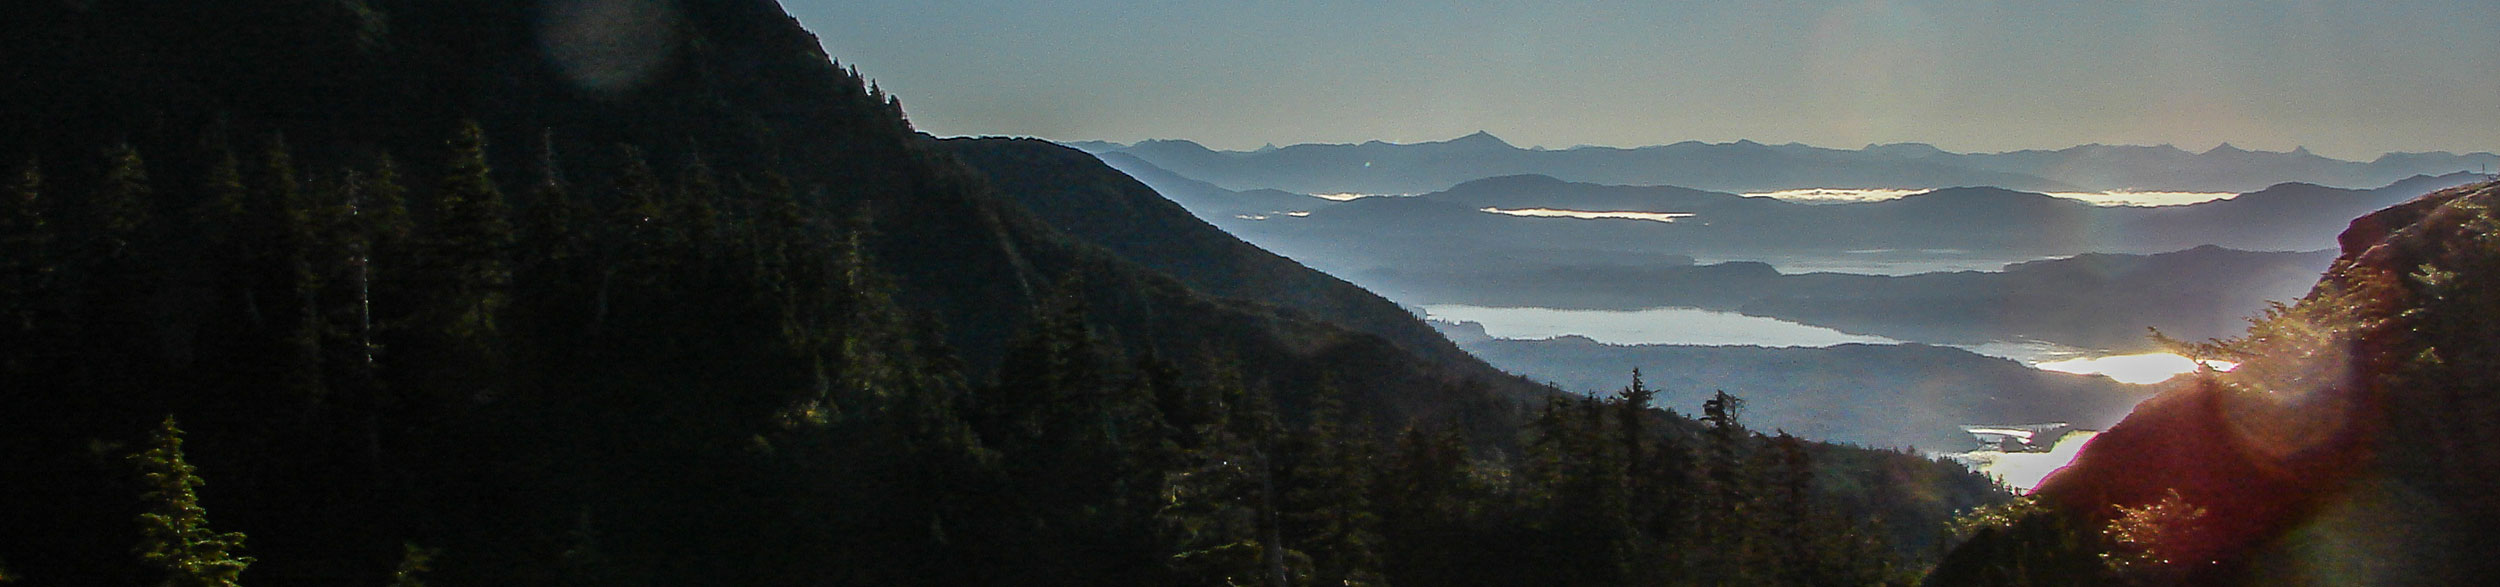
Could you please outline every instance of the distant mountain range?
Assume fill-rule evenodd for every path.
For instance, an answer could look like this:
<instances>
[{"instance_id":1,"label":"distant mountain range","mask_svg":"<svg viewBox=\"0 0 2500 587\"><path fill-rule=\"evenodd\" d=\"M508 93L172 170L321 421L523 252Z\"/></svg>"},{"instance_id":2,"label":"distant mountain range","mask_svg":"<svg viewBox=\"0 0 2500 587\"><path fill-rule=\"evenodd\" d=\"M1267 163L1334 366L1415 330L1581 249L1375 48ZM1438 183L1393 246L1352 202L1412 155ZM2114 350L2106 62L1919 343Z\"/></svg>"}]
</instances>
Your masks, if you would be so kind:
<instances>
[{"instance_id":1,"label":"distant mountain range","mask_svg":"<svg viewBox=\"0 0 2500 587\"><path fill-rule=\"evenodd\" d=\"M2380 186L2409 177L2500 168L2500 155L2489 153L2390 153L2366 162L2332 159L2299 148L2288 152L2249 151L2226 143L2200 153L2169 146L2086 145L2056 150L2029 150L1999 153L1955 153L1919 143L1878 144L1854 150L1787 144L1685 142L1636 148L1580 147L1558 150L1520 148L1490 134L1482 132L1446 141L1421 143L1303 144L1252 151L1219 151L1185 140L1151 140L1130 144L1083 142L1069 144L1097 155L1123 154L1231 190L1275 189L1306 194L1413 194L1445 190L1464 182L1498 175L1539 174L1569 181L1629 185L1672 185L1737 193L1806 188L1918 188L1991 186L2030 191L2099 191L2116 190L2246 192L2285 182L2358 188Z\"/></svg>"},{"instance_id":2,"label":"distant mountain range","mask_svg":"<svg viewBox=\"0 0 2500 587\"><path fill-rule=\"evenodd\" d=\"M1369 287L1403 303L1626 309L1671 306L1712 308L1773 316L1855 332L1937 344L2034 339L2090 348L2144 349L2146 326L2189 339L2231 334L2267 301L2298 297L2323 267L2336 234L2355 216L2434 190L2473 181L2480 175L2415 176L2367 191L2292 183L2198 204L2160 207L2114 207L2000 188L1951 188L1884 201L1813 204L1669 186L1608 186L1530 175L1480 178L1434 194L1335 201L1270 190L1235 191L1185 177L1121 152L1101 157L1218 226L1257 245ZM1486 212L1486 208L1691 213L1673 222L1516 216ZM1895 270L1858 269L1851 273L1934 274L1898 277L1821 273L1851 263ZM2081 255L2069 262L2011 265ZM1745 260L1703 264L1695 259Z\"/></svg>"},{"instance_id":3,"label":"distant mountain range","mask_svg":"<svg viewBox=\"0 0 2500 587\"><path fill-rule=\"evenodd\" d=\"M2244 250L2306 251L2332 247L2333 237L2353 217L2427 192L2482 179L2473 173L2407 177L2372 189L2347 189L2300 183L2278 184L2231 198L2181 206L2118 207L2001 188L1949 188L1886 201L1812 204L1671 186L1620 186L1568 181L1541 175L1500 176L1469 181L1443 191L1408 197L1374 197L1345 201L1299 196L1276 190L1233 191L1119 152L1101 158L1209 221L1256 244L1328 270L1353 270L1388 265L1405 267L1443 257L1464 257L1469 265L1510 252L1624 253L1647 259L1670 255L1741 259L1800 254L1836 255L1854 251L1915 250L1971 252L2032 258L2097 252L2151 253L2214 245ZM1619 219L1524 218L1483 212L1483 208L1658 212L1693 215L1672 223Z\"/></svg>"}]
</instances>

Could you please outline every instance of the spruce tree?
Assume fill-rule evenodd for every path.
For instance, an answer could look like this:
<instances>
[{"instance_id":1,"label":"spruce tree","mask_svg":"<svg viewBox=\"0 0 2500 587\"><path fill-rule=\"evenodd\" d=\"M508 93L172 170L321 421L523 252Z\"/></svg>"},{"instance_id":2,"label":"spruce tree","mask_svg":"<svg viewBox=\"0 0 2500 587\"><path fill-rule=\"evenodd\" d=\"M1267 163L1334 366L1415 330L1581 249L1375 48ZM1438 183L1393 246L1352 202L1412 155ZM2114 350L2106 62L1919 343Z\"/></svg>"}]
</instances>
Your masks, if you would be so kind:
<instances>
[{"instance_id":1,"label":"spruce tree","mask_svg":"<svg viewBox=\"0 0 2500 587\"><path fill-rule=\"evenodd\" d=\"M393 572L388 587L427 587L418 576L430 570L433 559L440 553L439 549L421 547L412 543L403 544L403 556Z\"/></svg>"},{"instance_id":2,"label":"spruce tree","mask_svg":"<svg viewBox=\"0 0 2500 587\"><path fill-rule=\"evenodd\" d=\"M151 438L148 449L129 457L141 474L148 491L141 496L149 511L138 517L143 539L137 550L143 560L167 573L163 584L172 587L232 587L254 558L239 555L246 536L233 532L220 533L209 528L205 510L200 504L196 489L204 483L182 453L183 433L173 416L167 415Z\"/></svg>"},{"instance_id":3,"label":"spruce tree","mask_svg":"<svg viewBox=\"0 0 2500 587\"><path fill-rule=\"evenodd\" d=\"M530 199L518 237L528 258L519 268L526 269L567 262L577 255L580 235L574 232L580 214L573 196L557 166L552 135L542 135L539 159L539 177L530 190Z\"/></svg>"},{"instance_id":4,"label":"spruce tree","mask_svg":"<svg viewBox=\"0 0 2500 587\"><path fill-rule=\"evenodd\" d=\"M1759 570L1754 568L1756 543L1754 529L1758 522L1752 506L1752 490L1743 444L1749 437L1739 419L1743 401L1723 391L1718 391L1704 403L1705 447L1704 465L1710 490L1707 509L1703 515L1696 538L1706 544L1701 565L1710 582L1748 582L1754 579L1748 573Z\"/></svg>"},{"instance_id":5,"label":"spruce tree","mask_svg":"<svg viewBox=\"0 0 2500 587\"><path fill-rule=\"evenodd\" d=\"M486 137L476 121L464 121L449 141L451 156L438 188L433 235L428 241L439 294L432 322L436 332L461 361L471 366L468 376L492 378L502 357L500 320L508 300L511 275L508 256L513 234L504 197L494 182L486 159Z\"/></svg>"},{"instance_id":6,"label":"spruce tree","mask_svg":"<svg viewBox=\"0 0 2500 587\"><path fill-rule=\"evenodd\" d=\"M311 258L316 245L311 207L308 203L289 148L282 137L274 137L263 155L248 214L253 220L245 239L259 249L250 261L261 281L250 285L256 308L264 308L276 352L268 358L279 365L277 384L297 401L317 401L327 394L321 371L321 340L324 330L318 303L320 283Z\"/></svg>"},{"instance_id":7,"label":"spruce tree","mask_svg":"<svg viewBox=\"0 0 2500 587\"><path fill-rule=\"evenodd\" d=\"M22 336L31 335L43 310L43 298L57 261L52 258L53 229L44 211L43 176L39 163L31 157L9 178L5 188L0 188L0 251L7 251L0 259L0 332L6 333L11 344L0 349L9 355L4 361L20 361L24 350L17 345Z\"/></svg>"},{"instance_id":8,"label":"spruce tree","mask_svg":"<svg viewBox=\"0 0 2500 587\"><path fill-rule=\"evenodd\" d=\"M357 214L364 230L369 233L377 258L394 256L408 244L414 229L406 200L406 189L401 182L396 159L384 154L376 160L372 174L362 180L356 205Z\"/></svg>"},{"instance_id":9,"label":"spruce tree","mask_svg":"<svg viewBox=\"0 0 2500 587\"><path fill-rule=\"evenodd\" d=\"M95 232L94 255L107 260L123 260L133 253L131 247L150 218L149 206L153 193L146 166L138 150L124 143L108 150L106 171L90 205L90 211Z\"/></svg>"},{"instance_id":10,"label":"spruce tree","mask_svg":"<svg viewBox=\"0 0 2500 587\"><path fill-rule=\"evenodd\" d=\"M1322 382L1315 396L1310 421L1301 434L1287 438L1284 448L1290 458L1290 482L1284 492L1288 541L1305 546L1314 560L1308 574L1315 583L1333 585L1382 585L1376 549L1379 545L1378 520L1371 507L1369 490L1374 449L1361 428L1348 429L1340 389L1332 382Z\"/></svg>"},{"instance_id":11,"label":"spruce tree","mask_svg":"<svg viewBox=\"0 0 2500 587\"><path fill-rule=\"evenodd\" d=\"M719 234L722 221L718 206L722 197L716 174L699 154L691 154L680 174L670 212L686 244L697 247L711 247Z\"/></svg>"}]
</instances>

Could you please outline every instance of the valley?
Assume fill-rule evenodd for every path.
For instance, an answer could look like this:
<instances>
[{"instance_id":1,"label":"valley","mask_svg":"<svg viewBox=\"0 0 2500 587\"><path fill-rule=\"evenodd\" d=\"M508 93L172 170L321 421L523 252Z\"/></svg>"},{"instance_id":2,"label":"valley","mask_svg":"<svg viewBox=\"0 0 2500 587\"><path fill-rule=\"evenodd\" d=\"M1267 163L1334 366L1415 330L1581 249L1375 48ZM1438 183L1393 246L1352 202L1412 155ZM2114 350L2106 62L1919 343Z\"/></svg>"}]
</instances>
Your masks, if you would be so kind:
<instances>
[{"instance_id":1,"label":"valley","mask_svg":"<svg viewBox=\"0 0 2500 587\"><path fill-rule=\"evenodd\" d=\"M1255 153L1203 153L1184 143L1078 144L1208 221L1260 246L1381 293L1434 323L1465 349L1498 367L1578 393L1604 394L1638 368L1662 391L1661 406L1687 405L1723 389L1748 398L1763 425L1812 437L1879 447L1920 446L1951 454L1968 441L1957 426L1982 422L2068 422L2083 430L2105 430L2171 378L2199 367L2161 342L2230 338L2272 303L2300 298L2334 257L2334 236L2351 216L2482 177L2472 174L2420 175L2363 190L2288 183L2242 193L2104 191L2049 194L1994 188L1844 190L1778 181L1837 181L1842 185L1884 185L1891 173L1800 163L1730 147L1713 159L1757 174L1747 195L1665 186L1599 185L1530 174L1458 180L1439 192L1360 196L1359 190L1420 189L1420 183L1384 184L1327 171L1327 156L1394 161L1382 174L1452 178L1463 163L1504 160L1507 144L1482 134L1438 144L1289 147ZM2058 465L2017 455L2026 488ZM1519 152L1552 165L1599 155ZM1229 188L1167 169L1163 163L1222 177ZM2207 189L2242 182L2132 184ZM1841 174L1799 180L1783 169ZM2115 166L2109 177L2151 177ZM1872 161L1888 149L1849 155Z\"/></svg>"},{"instance_id":2,"label":"valley","mask_svg":"<svg viewBox=\"0 0 2500 587\"><path fill-rule=\"evenodd\" d=\"M1936 7L1918 3L1519 3L1453 8L1402 3L832 2L821 0L38 0L0 3L0 585L1568 585L2461 584L2500 573L2473 549L2500 527L2500 343L2500 156L2488 151L2500 86L2462 66L2500 59L2481 10L2312 3L2290 16L2192 6Z\"/></svg>"}]
</instances>

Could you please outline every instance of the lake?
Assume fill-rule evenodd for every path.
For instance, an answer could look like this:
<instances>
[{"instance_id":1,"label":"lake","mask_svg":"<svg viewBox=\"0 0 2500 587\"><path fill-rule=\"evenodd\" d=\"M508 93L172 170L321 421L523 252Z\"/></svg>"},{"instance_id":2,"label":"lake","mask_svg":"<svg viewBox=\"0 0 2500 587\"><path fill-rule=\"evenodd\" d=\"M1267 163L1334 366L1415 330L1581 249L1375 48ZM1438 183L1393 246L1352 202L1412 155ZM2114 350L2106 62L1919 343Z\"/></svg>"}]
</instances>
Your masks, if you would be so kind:
<instances>
[{"instance_id":1,"label":"lake","mask_svg":"<svg viewBox=\"0 0 2500 587\"><path fill-rule=\"evenodd\" d=\"M1970 271L1991 272L2001 271L2009 264L2060 258L2049 256L1970 251L1955 249L1867 249L1818 253L1749 253L1737 255L1692 254L1696 264L1713 264L1736 261L1757 261L1771 265L1782 274L1800 274L1820 272L1902 276L1925 273Z\"/></svg>"},{"instance_id":2,"label":"lake","mask_svg":"<svg viewBox=\"0 0 2500 587\"><path fill-rule=\"evenodd\" d=\"M1492 307L1452 304L1423 306L1427 320L1481 323L1489 336L1508 339L1548 339L1566 335L1584 336L1602 343L1626 345L1645 344L1713 346L1818 347L1855 343L1898 344L1914 342L1848 332L1765 317L1691 308L1656 308L1640 310L1578 310L1532 307ZM2171 353L2155 353L2112 356L2107 353L2035 341L2022 341L1953 346L1979 354L2013 360L2036 368L2067 373L2104 375L2125 383L2150 384L2196 370L2196 362ZM2230 370L2228 362L2210 361L2216 369Z\"/></svg>"},{"instance_id":3,"label":"lake","mask_svg":"<svg viewBox=\"0 0 2500 587\"><path fill-rule=\"evenodd\" d=\"M1852 343L1890 344L1904 342L1883 337L1851 334L1831 329L1764 317L1689 308L1658 308L1630 311L1578 310L1526 307L1488 307L1448 304L1423 306L1428 320L1481 323L1491 337L1517 339L1541 339L1574 334L1611 344L1660 344L1713 346L1746 345L1772 347L1816 347Z\"/></svg>"}]
</instances>

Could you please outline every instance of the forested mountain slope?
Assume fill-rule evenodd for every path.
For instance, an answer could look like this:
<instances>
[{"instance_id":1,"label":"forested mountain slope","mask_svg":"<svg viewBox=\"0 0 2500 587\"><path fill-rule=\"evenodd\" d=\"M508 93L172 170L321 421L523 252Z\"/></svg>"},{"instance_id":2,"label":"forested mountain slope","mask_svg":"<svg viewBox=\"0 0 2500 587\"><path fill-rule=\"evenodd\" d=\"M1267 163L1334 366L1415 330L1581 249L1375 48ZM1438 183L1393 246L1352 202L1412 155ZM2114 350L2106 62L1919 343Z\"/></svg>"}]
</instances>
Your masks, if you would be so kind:
<instances>
[{"instance_id":1,"label":"forested mountain slope","mask_svg":"<svg viewBox=\"0 0 2500 587\"><path fill-rule=\"evenodd\" d=\"M1630 401L1569 403L1597 417L1525 427L1550 393L1399 332L1396 319L1342 327L1319 317L1368 311L1352 292L1244 301L1194 290L1218 274L1167 276L1080 229L1073 238L992 186L1031 171L976 171L907 123L900 102L834 62L774 1L242 0L212 3L81 0L0 4L0 243L0 464L0 575L34 584L244 580L256 584L383 584L420 569L439 584L894 584L1327 582L1639 572L1897 574L1925 554L1924 532L1950 511L1993 499L1984 482L1923 458L1760 437L1729 413L1707 429ZM1834 537L1812 544L1769 524L1734 525L1733 512L1773 507ZM1549 536L1595 541L1523 563L1502 550ZM1666 558L1707 530L1761 546ZM1635 498L1595 514L1552 498L1565 488ZM1708 491L1710 508L1664 509Z\"/></svg>"},{"instance_id":2,"label":"forested mountain slope","mask_svg":"<svg viewBox=\"0 0 2500 587\"><path fill-rule=\"evenodd\" d=\"M1307 312L1320 319L1380 335L1419 355L1453 366L1474 361L1413 315L1375 294L1239 240L1200 219L1138 181L1077 150L1034 139L951 139L940 142L952 153L990 177L1001 193L1018 201L1052 226L1083 240L1103 246L1122 257L1176 277L1195 289L1223 297L1259 301Z\"/></svg>"}]
</instances>

